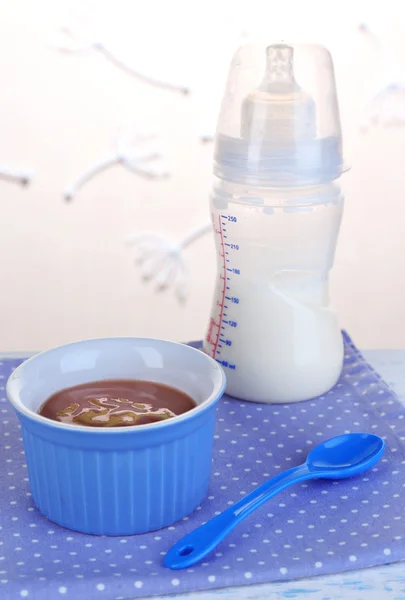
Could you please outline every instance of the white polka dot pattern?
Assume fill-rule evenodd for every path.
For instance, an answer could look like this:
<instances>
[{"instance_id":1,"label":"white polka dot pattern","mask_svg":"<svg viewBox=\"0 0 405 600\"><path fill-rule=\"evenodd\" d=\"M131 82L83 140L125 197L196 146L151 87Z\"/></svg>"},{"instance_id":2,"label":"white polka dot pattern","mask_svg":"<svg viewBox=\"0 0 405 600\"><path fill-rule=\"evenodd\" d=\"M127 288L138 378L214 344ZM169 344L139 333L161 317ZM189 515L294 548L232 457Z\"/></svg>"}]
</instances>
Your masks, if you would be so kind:
<instances>
[{"instance_id":1,"label":"white polka dot pattern","mask_svg":"<svg viewBox=\"0 0 405 600\"><path fill-rule=\"evenodd\" d=\"M206 502L192 515L160 532L124 538L92 537L65 530L47 521L33 506L29 488L19 424L12 408L4 396L4 385L0 385L0 456L4 458L0 468L0 598L71 599L99 598L104 600L151 595L298 578L365 567L405 559L405 411L389 389L364 361L347 337L344 370L340 381L334 390L317 399L300 404L269 406L235 401L225 397L219 405L211 486ZM347 431L375 431L387 440L387 450L383 459L372 471L357 479L336 482L317 481L295 486L273 499L238 527L204 562L184 571L169 571L162 566L163 556L175 541L249 492L268 478L303 461L309 450L322 440ZM5 380L19 361L2 359L0 363L0 373Z\"/></svg>"}]
</instances>

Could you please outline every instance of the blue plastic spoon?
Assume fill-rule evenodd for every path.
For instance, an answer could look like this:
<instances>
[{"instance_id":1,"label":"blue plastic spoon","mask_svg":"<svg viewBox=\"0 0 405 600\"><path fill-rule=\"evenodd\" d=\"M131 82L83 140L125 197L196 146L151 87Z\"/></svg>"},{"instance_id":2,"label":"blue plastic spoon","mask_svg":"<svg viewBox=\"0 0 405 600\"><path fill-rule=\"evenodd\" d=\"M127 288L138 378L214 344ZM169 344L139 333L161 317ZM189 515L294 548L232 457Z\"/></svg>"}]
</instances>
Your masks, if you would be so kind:
<instances>
[{"instance_id":1,"label":"blue plastic spoon","mask_svg":"<svg viewBox=\"0 0 405 600\"><path fill-rule=\"evenodd\" d=\"M180 540L169 550L164 559L165 566L171 569L183 569L191 566L198 562L215 549L216 547L240 522L274 496L288 487L305 480L321 478L332 479L342 479L358 475L372 468L380 459L384 453L385 443L379 436L365 433L351 433L336 437L324 442L316 447L309 453L305 462L278 475L271 479L229 508L203 525L191 532Z\"/></svg>"}]
</instances>

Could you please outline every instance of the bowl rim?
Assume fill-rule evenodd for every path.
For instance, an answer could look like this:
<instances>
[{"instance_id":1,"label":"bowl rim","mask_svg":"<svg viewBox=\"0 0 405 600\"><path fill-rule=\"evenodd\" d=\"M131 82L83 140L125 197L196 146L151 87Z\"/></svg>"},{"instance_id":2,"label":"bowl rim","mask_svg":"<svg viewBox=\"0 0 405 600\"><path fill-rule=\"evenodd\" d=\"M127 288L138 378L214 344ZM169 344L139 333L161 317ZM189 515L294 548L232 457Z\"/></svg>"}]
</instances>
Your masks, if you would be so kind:
<instances>
[{"instance_id":1,"label":"bowl rim","mask_svg":"<svg viewBox=\"0 0 405 600\"><path fill-rule=\"evenodd\" d=\"M221 397L225 391L226 385L226 375L222 367L217 361L201 350L185 343L172 341L162 338L126 336L116 336L113 337L90 338L59 345L32 355L21 363L10 375L6 384L6 393L9 400L17 412L32 420L44 425L73 432L80 432L97 435L119 433L123 435L132 434L136 431L143 432L150 429L156 430L175 426L179 422L187 420L204 411ZM103 343L113 341L118 342L122 341L143 342L157 342L175 346L181 346L186 348L188 352L196 353L210 363L220 375L220 381L209 397L192 409L186 412L166 420L147 424L109 427L95 427L65 423L45 417L26 407L19 398L15 398L15 394L11 390L12 383L20 374L27 363L31 363L58 350L62 349L96 342Z\"/></svg>"}]
</instances>

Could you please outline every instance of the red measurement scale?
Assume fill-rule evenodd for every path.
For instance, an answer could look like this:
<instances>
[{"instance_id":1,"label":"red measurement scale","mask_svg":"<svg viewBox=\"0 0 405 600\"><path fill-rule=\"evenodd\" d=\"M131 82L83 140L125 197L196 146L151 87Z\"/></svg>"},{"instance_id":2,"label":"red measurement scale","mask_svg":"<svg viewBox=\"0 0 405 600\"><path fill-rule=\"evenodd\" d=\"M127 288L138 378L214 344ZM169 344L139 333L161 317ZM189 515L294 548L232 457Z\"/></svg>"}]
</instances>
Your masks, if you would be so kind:
<instances>
[{"instance_id":1,"label":"red measurement scale","mask_svg":"<svg viewBox=\"0 0 405 600\"><path fill-rule=\"evenodd\" d=\"M221 260L222 266L219 273L220 284L219 291L219 298L217 298L216 303L217 315L212 315L211 317L206 340L210 347L209 349L209 353L214 359L219 358L221 347L220 341L222 322L224 315L227 277L226 274L226 259L224 239L224 235L226 235L226 230L225 219L219 215L216 221L214 214L212 216L213 226L215 234L219 237L219 255Z\"/></svg>"},{"instance_id":2,"label":"red measurement scale","mask_svg":"<svg viewBox=\"0 0 405 600\"><path fill-rule=\"evenodd\" d=\"M241 274L239 269L231 268L230 263L230 249L240 249L237 245L228 243L227 229L227 225L229 221L236 223L236 218L228 215L212 215L213 228L215 233L218 237L217 246L219 253L219 283L216 288L216 300L214 304L207 334L205 348L207 353L225 367L235 369L235 365L229 363L225 358L225 347L230 347L232 342L226 332L237 327L237 322L233 320L229 322L227 312L230 303L239 304L238 298L230 297L230 277L232 273Z\"/></svg>"}]
</instances>

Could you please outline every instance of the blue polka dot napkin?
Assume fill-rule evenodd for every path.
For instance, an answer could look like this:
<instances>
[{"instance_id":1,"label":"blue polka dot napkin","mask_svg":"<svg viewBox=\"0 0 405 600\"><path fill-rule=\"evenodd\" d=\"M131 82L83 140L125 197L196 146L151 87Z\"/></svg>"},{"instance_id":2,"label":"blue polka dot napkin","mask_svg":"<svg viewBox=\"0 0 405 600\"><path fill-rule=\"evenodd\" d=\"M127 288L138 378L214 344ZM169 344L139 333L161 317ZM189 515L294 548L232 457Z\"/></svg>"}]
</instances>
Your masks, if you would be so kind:
<instances>
[{"instance_id":1,"label":"blue polka dot napkin","mask_svg":"<svg viewBox=\"0 0 405 600\"><path fill-rule=\"evenodd\" d=\"M207 499L192 515L171 527L155 533L119 538L97 537L71 532L52 523L38 513L31 499L19 426L15 413L5 397L4 387L7 377L21 360L0 360L0 597L4 600L27 598L38 600L54 600L58 598L114 600L143 596L305 577L376 565L405 559L405 410L388 387L364 360L345 334L345 365L340 381L332 391L312 401L289 405L265 405L235 401L225 396L218 409L218 414L211 487ZM163 555L178 539L248 493L267 479L303 461L309 450L324 439L350 431L375 432L386 439L387 449L384 459L368 474L350 480L309 482L292 487L274 498L246 520L202 563L185 571L169 571L162 566Z\"/></svg>"}]
</instances>

